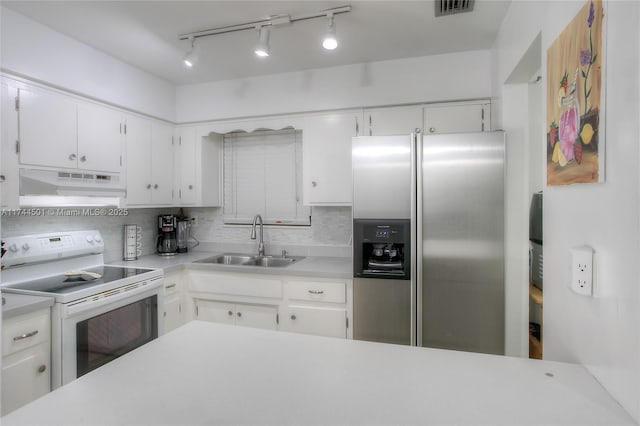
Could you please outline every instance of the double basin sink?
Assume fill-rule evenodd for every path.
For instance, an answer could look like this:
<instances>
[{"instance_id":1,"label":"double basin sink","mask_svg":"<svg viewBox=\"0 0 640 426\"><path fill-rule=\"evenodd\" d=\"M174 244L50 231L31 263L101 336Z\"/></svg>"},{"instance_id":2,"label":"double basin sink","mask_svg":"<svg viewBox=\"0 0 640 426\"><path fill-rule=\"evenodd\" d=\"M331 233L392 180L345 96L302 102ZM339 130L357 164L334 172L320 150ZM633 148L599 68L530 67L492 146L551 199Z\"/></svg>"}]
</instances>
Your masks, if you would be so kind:
<instances>
[{"instance_id":1,"label":"double basin sink","mask_svg":"<svg viewBox=\"0 0 640 426\"><path fill-rule=\"evenodd\" d=\"M259 256L235 253L225 253L220 255L215 256L195 261L192 263L222 264L227 265L248 266L271 267L285 267L305 258L293 256L289 257Z\"/></svg>"}]
</instances>

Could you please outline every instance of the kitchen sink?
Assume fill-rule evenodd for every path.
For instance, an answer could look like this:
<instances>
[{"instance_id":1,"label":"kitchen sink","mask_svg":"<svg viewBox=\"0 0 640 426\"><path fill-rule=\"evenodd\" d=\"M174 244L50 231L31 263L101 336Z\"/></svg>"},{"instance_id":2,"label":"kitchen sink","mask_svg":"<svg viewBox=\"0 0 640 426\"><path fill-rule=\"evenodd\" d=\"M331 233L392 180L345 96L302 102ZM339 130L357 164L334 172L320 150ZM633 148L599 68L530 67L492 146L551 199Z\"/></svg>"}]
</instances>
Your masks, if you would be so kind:
<instances>
[{"instance_id":1,"label":"kitchen sink","mask_svg":"<svg viewBox=\"0 0 640 426\"><path fill-rule=\"evenodd\" d=\"M253 266L264 267L285 267L305 258L296 256L288 257L258 256L237 253L226 253L219 255L195 261L193 263L221 264L228 265Z\"/></svg>"}]
</instances>

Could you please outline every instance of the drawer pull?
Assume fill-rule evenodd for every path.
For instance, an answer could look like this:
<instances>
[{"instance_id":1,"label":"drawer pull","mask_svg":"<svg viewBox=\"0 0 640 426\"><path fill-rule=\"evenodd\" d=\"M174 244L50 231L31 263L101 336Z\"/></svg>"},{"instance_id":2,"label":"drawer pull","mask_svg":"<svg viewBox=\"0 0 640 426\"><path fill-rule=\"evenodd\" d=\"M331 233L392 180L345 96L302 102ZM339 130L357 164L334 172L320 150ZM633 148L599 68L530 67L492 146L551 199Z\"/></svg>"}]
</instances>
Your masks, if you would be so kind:
<instances>
[{"instance_id":1,"label":"drawer pull","mask_svg":"<svg viewBox=\"0 0 640 426\"><path fill-rule=\"evenodd\" d=\"M241 312L237 312L237 316L240 317L242 316Z\"/></svg>"},{"instance_id":2,"label":"drawer pull","mask_svg":"<svg viewBox=\"0 0 640 426\"><path fill-rule=\"evenodd\" d=\"M42 373L46 371L47 368L46 365L43 365L39 366L39 367L37 371L39 372L37 373Z\"/></svg>"},{"instance_id":3,"label":"drawer pull","mask_svg":"<svg viewBox=\"0 0 640 426\"><path fill-rule=\"evenodd\" d=\"M38 330L34 330L34 331L18 336L13 337L14 342L15 341L19 341L30 337L36 336L34 335L38 334Z\"/></svg>"},{"instance_id":4,"label":"drawer pull","mask_svg":"<svg viewBox=\"0 0 640 426\"><path fill-rule=\"evenodd\" d=\"M233 315L233 312L232 311L228 311L228 315L231 316Z\"/></svg>"},{"instance_id":5,"label":"drawer pull","mask_svg":"<svg viewBox=\"0 0 640 426\"><path fill-rule=\"evenodd\" d=\"M176 287L176 284L174 283L169 285L168 285L164 288L169 289Z\"/></svg>"},{"instance_id":6,"label":"drawer pull","mask_svg":"<svg viewBox=\"0 0 640 426\"><path fill-rule=\"evenodd\" d=\"M319 295L324 293L324 291L320 290L308 290L309 293L315 295Z\"/></svg>"},{"instance_id":7,"label":"drawer pull","mask_svg":"<svg viewBox=\"0 0 640 426\"><path fill-rule=\"evenodd\" d=\"M291 320L296 320L296 318L297 318L295 314L293 314L290 316Z\"/></svg>"}]
</instances>

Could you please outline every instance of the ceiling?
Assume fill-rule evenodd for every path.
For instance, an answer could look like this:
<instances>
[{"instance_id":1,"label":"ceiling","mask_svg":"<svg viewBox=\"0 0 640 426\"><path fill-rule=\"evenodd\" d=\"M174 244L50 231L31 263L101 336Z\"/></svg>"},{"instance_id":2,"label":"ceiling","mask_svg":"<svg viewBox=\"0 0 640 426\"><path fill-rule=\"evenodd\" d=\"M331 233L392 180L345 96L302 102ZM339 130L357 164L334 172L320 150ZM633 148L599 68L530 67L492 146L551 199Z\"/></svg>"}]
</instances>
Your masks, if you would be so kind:
<instances>
[{"instance_id":1,"label":"ceiling","mask_svg":"<svg viewBox=\"0 0 640 426\"><path fill-rule=\"evenodd\" d=\"M3 1L2 5L123 61L178 85L197 83L359 63L491 48L501 22L509 5L508 0L476 0L473 12L434 18L434 0L395 1L240 1ZM200 51L198 64L192 70L183 67L182 58L189 49L191 42L177 38L181 34L250 22L281 14L296 15L315 12L351 4L352 12L336 15L335 20L339 46L334 52L321 48L321 38L327 28L327 18L311 19L272 29L271 35L271 57L258 59L252 50L258 39L258 31L250 30L199 38Z\"/></svg>"}]
</instances>

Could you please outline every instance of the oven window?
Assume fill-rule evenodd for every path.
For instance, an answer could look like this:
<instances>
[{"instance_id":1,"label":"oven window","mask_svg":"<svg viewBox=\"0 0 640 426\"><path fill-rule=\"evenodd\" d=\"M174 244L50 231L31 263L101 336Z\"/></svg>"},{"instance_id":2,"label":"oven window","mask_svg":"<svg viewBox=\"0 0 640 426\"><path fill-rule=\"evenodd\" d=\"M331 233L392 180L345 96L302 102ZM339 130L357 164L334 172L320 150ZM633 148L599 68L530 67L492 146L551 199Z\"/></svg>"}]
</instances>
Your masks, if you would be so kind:
<instances>
[{"instance_id":1,"label":"oven window","mask_svg":"<svg viewBox=\"0 0 640 426\"><path fill-rule=\"evenodd\" d=\"M157 295L152 296L83 321L76 324L77 372L77 378L146 343L158 337Z\"/></svg>"}]
</instances>

